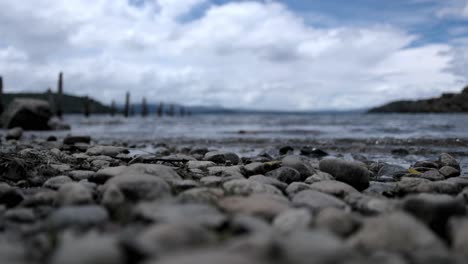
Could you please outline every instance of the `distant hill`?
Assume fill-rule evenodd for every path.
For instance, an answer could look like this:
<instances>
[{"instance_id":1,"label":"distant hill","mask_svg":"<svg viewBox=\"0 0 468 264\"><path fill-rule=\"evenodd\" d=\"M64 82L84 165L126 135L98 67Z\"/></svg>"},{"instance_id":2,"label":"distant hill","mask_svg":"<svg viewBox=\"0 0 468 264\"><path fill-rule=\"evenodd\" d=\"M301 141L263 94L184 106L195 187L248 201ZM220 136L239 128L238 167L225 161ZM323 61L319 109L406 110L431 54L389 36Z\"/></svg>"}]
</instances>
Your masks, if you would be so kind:
<instances>
[{"instance_id":1,"label":"distant hill","mask_svg":"<svg viewBox=\"0 0 468 264\"><path fill-rule=\"evenodd\" d=\"M443 93L440 97L420 100L411 101L407 100L399 101L392 102L379 107L373 108L368 111L371 113L453 113L468 112L468 86L466 86L461 93Z\"/></svg>"},{"instance_id":2,"label":"distant hill","mask_svg":"<svg viewBox=\"0 0 468 264\"><path fill-rule=\"evenodd\" d=\"M65 114L72 114L83 113L84 107L85 99L86 98L67 94L62 95L62 107ZM7 93L3 95L3 103L5 107L15 98L32 98L44 100L50 102L50 96L47 92L45 93ZM94 99L90 98L90 105L92 113L110 113L110 107L105 105Z\"/></svg>"}]
</instances>

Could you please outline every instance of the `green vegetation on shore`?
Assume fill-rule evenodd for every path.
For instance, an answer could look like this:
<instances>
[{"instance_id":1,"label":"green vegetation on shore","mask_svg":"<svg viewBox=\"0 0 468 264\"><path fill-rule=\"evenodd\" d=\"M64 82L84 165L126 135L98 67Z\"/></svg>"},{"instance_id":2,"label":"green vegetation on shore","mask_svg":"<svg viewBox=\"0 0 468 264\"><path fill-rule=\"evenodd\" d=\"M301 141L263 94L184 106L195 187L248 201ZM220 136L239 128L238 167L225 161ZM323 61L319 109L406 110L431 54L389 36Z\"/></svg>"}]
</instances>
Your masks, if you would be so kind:
<instances>
[{"instance_id":1,"label":"green vegetation on shore","mask_svg":"<svg viewBox=\"0 0 468 264\"><path fill-rule=\"evenodd\" d=\"M83 113L86 100L85 97L75 96L76 95L63 94L62 98L62 102L63 112L66 114L74 114ZM3 103L6 107L15 98L31 98L44 100L50 102L50 94L46 92L42 93L5 93L3 96ZM109 106L105 105L94 99L90 98L89 99L90 106L92 113L109 113L111 109ZM55 94L52 94L53 100L55 100Z\"/></svg>"}]
</instances>

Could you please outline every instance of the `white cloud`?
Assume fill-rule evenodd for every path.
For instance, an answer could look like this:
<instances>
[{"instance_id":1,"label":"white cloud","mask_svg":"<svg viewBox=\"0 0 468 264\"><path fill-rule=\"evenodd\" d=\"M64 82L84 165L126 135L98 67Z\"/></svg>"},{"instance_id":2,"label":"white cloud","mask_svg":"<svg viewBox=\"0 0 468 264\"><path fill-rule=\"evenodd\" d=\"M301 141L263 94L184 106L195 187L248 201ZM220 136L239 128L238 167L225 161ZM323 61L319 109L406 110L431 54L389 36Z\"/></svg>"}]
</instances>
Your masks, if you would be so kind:
<instances>
[{"instance_id":1,"label":"white cloud","mask_svg":"<svg viewBox=\"0 0 468 264\"><path fill-rule=\"evenodd\" d=\"M395 98L430 96L449 89L460 89L467 76L461 70L464 64L455 58L464 51L463 45L427 45L419 47L410 46L418 37L398 28L386 25L371 25L367 27L354 27L318 28L305 23L302 17L275 1L255 2L244 1L215 6L206 0L151 0L142 5L130 4L124 0L69 0L65 1L38 0L34 1L0 1L0 33L5 38L0 39L0 74L4 75L6 88L12 90L44 90L49 86L55 86L57 72L64 70L67 91L79 94L89 94L107 103L113 99L122 100L126 90L131 90L134 99L145 95L150 100L167 100L189 104L219 104L231 107L274 109L294 109L355 108L375 105ZM204 13L192 18L192 10L204 8Z\"/></svg>"}]
</instances>

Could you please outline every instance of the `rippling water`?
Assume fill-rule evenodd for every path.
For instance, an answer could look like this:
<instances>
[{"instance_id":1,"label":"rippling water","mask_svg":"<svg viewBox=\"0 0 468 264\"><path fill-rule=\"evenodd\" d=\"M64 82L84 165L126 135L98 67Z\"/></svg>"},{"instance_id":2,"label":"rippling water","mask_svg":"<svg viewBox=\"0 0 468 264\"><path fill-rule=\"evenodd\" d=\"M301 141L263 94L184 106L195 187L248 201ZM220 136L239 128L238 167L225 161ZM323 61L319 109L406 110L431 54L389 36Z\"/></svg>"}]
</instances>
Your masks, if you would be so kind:
<instances>
[{"instance_id":1,"label":"rippling water","mask_svg":"<svg viewBox=\"0 0 468 264\"><path fill-rule=\"evenodd\" d=\"M122 117L113 117L101 115L95 115L88 119L81 116L66 116L65 121L72 125L72 131L63 133L82 134L88 134L98 138L135 139L174 138L180 137L198 139L249 138L279 138L284 139L293 138L334 139L344 138L351 139L380 138L432 138L436 139L455 138L468 139L468 114L343 114L335 114L284 115L262 114L236 115L196 115L188 117L167 117L159 118L154 116L145 118L137 117L126 119Z\"/></svg>"}]
</instances>

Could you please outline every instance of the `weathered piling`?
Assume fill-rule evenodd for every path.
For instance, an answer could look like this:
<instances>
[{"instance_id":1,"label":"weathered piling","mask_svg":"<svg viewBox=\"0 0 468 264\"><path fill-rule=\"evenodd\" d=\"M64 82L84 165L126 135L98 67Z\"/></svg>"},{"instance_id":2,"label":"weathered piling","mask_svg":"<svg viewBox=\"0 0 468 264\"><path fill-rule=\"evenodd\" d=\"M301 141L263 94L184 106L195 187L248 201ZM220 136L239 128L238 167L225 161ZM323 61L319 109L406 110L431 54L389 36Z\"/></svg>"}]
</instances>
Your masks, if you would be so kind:
<instances>
[{"instance_id":1,"label":"weathered piling","mask_svg":"<svg viewBox=\"0 0 468 264\"><path fill-rule=\"evenodd\" d=\"M145 97L144 96L142 100L141 110L141 114L144 118L145 117L148 115L148 109L147 102Z\"/></svg>"},{"instance_id":2,"label":"weathered piling","mask_svg":"<svg viewBox=\"0 0 468 264\"><path fill-rule=\"evenodd\" d=\"M161 117L163 114L163 106L164 108L163 102L160 102L158 107L157 112L158 117Z\"/></svg>"},{"instance_id":3,"label":"weathered piling","mask_svg":"<svg viewBox=\"0 0 468 264\"><path fill-rule=\"evenodd\" d=\"M3 79L1 75L0 78L0 115L2 114L4 110L3 101Z\"/></svg>"},{"instance_id":4,"label":"weathered piling","mask_svg":"<svg viewBox=\"0 0 468 264\"><path fill-rule=\"evenodd\" d=\"M130 111L130 93L128 92L127 91L126 96L124 110L124 115L125 117L129 117Z\"/></svg>"},{"instance_id":5,"label":"weathered piling","mask_svg":"<svg viewBox=\"0 0 468 264\"><path fill-rule=\"evenodd\" d=\"M116 105L115 100L112 100L110 108L110 112L111 116L115 116L116 112Z\"/></svg>"},{"instance_id":6,"label":"weathered piling","mask_svg":"<svg viewBox=\"0 0 468 264\"><path fill-rule=\"evenodd\" d=\"M63 90L63 74L61 71L59 74L57 88L57 95L55 104L56 112L57 117L62 118L63 114L62 104Z\"/></svg>"},{"instance_id":7,"label":"weathered piling","mask_svg":"<svg viewBox=\"0 0 468 264\"><path fill-rule=\"evenodd\" d=\"M175 106L174 108L174 104L170 104L169 107L168 111L168 115L172 117L172 115L173 117L175 112L174 111Z\"/></svg>"},{"instance_id":8,"label":"weathered piling","mask_svg":"<svg viewBox=\"0 0 468 264\"><path fill-rule=\"evenodd\" d=\"M185 108L182 106L180 106L179 113L181 117L184 117L185 115Z\"/></svg>"},{"instance_id":9,"label":"weathered piling","mask_svg":"<svg viewBox=\"0 0 468 264\"><path fill-rule=\"evenodd\" d=\"M84 99L84 103L83 101L84 107L84 115L85 117L89 117L91 113L91 107L90 100L88 96L85 96Z\"/></svg>"},{"instance_id":10,"label":"weathered piling","mask_svg":"<svg viewBox=\"0 0 468 264\"><path fill-rule=\"evenodd\" d=\"M51 88L49 87L47 91L47 99L49 103L52 113L56 113L56 109L55 104L54 95Z\"/></svg>"}]
</instances>

